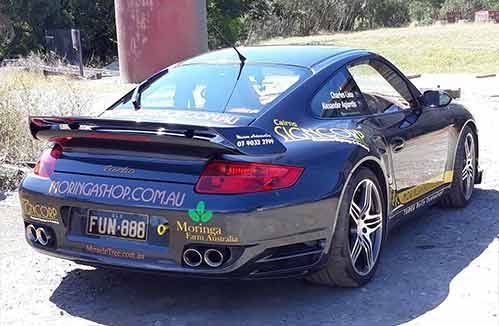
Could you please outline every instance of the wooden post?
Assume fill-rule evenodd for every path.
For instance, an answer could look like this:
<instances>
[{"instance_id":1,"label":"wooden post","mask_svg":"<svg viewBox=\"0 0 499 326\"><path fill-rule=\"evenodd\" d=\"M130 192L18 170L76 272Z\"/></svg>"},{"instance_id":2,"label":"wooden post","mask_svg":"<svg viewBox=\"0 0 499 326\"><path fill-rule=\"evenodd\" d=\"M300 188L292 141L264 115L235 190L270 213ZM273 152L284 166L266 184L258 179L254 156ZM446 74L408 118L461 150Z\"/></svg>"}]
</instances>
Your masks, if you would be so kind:
<instances>
[{"instance_id":1,"label":"wooden post","mask_svg":"<svg viewBox=\"0 0 499 326\"><path fill-rule=\"evenodd\" d=\"M80 30L78 29L71 29L72 44L74 49L78 52L79 67L80 71L80 76L82 77L84 76L83 61Z\"/></svg>"},{"instance_id":2,"label":"wooden post","mask_svg":"<svg viewBox=\"0 0 499 326\"><path fill-rule=\"evenodd\" d=\"M121 79L126 82L136 83L142 81L155 72L172 64L201 53L207 51L207 31L206 0L115 0L116 20L118 43L118 50Z\"/></svg>"}]
</instances>

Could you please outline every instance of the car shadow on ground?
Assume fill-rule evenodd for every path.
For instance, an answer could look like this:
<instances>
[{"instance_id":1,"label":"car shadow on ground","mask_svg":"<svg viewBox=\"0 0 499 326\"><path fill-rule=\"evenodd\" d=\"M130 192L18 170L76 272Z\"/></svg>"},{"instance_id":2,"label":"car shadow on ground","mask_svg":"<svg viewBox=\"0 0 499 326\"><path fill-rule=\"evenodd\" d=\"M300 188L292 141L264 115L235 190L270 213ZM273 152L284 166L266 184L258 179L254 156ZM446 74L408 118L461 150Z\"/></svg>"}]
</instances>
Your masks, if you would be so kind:
<instances>
[{"instance_id":1,"label":"car shadow on ground","mask_svg":"<svg viewBox=\"0 0 499 326\"><path fill-rule=\"evenodd\" d=\"M343 289L314 286L300 280L232 281L175 278L118 271L75 269L68 273L53 293L50 300L67 313L95 322L108 325L141 324L168 325L172 324L263 325L290 324L317 325L326 323L364 325L377 325L398 324L409 321L435 308L445 300L449 293L449 283L490 245L499 233L499 192L495 190L483 190L477 189L471 204L465 210L451 210L432 208L397 228L388 241L376 276L371 283L360 289Z\"/></svg>"}]
</instances>

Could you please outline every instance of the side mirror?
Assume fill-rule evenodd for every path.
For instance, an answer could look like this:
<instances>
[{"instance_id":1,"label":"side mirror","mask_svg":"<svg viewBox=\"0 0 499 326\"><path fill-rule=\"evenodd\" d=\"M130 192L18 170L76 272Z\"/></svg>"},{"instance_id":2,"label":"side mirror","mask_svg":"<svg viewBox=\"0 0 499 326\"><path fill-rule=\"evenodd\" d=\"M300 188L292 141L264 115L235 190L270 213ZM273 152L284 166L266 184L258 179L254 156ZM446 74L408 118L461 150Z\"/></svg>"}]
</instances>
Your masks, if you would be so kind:
<instances>
[{"instance_id":1,"label":"side mirror","mask_svg":"<svg viewBox=\"0 0 499 326\"><path fill-rule=\"evenodd\" d=\"M429 90L424 92L423 96L423 100L425 105L431 107L444 107L450 104L452 100L451 96L445 92L441 90Z\"/></svg>"}]
</instances>

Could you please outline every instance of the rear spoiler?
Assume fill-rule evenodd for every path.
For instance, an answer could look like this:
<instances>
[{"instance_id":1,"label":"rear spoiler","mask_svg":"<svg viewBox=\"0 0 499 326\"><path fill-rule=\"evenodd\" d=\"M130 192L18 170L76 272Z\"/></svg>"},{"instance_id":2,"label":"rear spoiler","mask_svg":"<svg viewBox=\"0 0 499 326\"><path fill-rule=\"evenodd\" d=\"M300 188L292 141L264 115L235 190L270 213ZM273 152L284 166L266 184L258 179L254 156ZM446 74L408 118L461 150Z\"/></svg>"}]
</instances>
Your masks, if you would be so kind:
<instances>
[{"instance_id":1,"label":"rear spoiler","mask_svg":"<svg viewBox=\"0 0 499 326\"><path fill-rule=\"evenodd\" d=\"M224 154L265 155L281 154L287 151L284 145L275 137L261 128L245 126L239 127L210 127L169 123L147 122L124 120L104 119L88 117L64 117L30 116L29 123L31 134L36 139L54 142L62 142L76 138L95 139L107 139L125 141L155 143L191 146L203 148L210 148Z\"/></svg>"}]
</instances>

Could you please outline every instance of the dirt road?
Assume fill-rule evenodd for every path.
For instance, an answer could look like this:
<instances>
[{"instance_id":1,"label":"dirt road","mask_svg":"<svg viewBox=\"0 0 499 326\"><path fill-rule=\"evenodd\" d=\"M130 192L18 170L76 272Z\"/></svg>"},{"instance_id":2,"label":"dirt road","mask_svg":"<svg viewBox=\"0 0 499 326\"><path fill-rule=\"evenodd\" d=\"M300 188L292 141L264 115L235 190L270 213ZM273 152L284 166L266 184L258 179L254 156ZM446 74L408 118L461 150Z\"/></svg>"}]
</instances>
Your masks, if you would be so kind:
<instances>
[{"instance_id":1,"label":"dirt road","mask_svg":"<svg viewBox=\"0 0 499 326\"><path fill-rule=\"evenodd\" d=\"M498 130L499 122L499 78L478 80L469 76L435 76L415 81L420 87L439 84L443 87L465 86L463 92L463 102L472 104L480 128L481 164L486 170L484 182L475 193L473 202L464 210L447 210L432 208L420 217L405 224L393 233L387 244L376 278L362 289L336 289L313 286L299 280L288 280L251 282L180 279L115 271L97 270L35 253L25 243L17 199L14 194L0 194L0 325L9 325L197 325L390 325L407 323L413 325L498 325L499 293L499 164Z\"/></svg>"}]
</instances>

